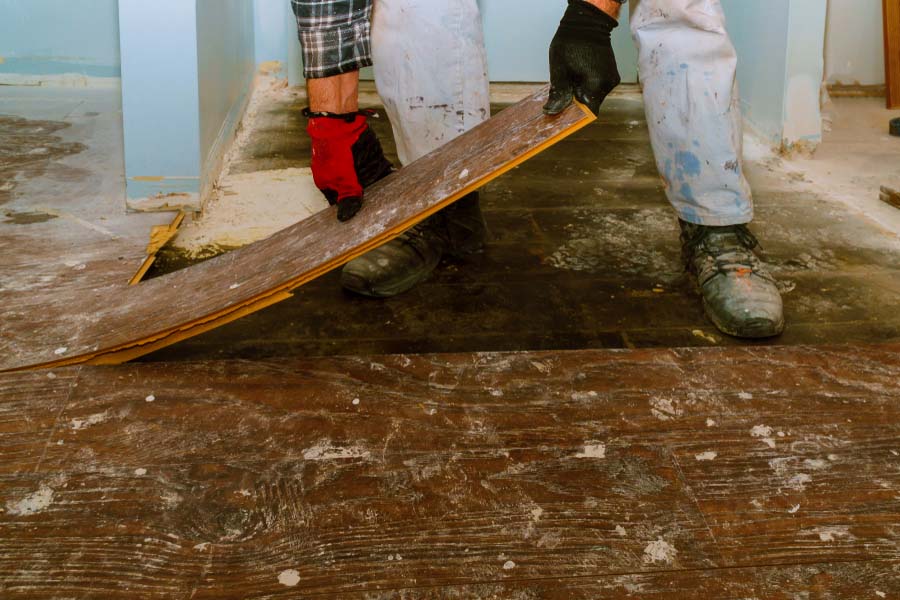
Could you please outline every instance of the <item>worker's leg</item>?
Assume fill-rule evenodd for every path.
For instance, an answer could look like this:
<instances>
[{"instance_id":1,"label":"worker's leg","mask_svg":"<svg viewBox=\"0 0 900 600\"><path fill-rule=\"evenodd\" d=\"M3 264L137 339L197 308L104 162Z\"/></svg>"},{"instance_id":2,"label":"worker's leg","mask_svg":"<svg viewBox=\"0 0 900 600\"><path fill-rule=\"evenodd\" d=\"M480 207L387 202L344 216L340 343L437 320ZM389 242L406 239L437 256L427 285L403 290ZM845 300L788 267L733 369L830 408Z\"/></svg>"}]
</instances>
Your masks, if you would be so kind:
<instances>
[{"instance_id":1,"label":"worker's leg","mask_svg":"<svg viewBox=\"0 0 900 600\"><path fill-rule=\"evenodd\" d=\"M486 60L480 14L476 0L377 0L372 25L372 50L377 88L392 124L401 163L405 165L425 155L489 118L490 102ZM384 297L404 292L426 278L439 263L444 253L463 254L482 248L485 230L476 193L473 193L392 241L349 263L341 276L345 289L365 295Z\"/></svg>"},{"instance_id":2,"label":"worker's leg","mask_svg":"<svg viewBox=\"0 0 900 600\"><path fill-rule=\"evenodd\" d=\"M480 15L476 0L377 0L373 19L372 46L376 86L393 126L401 164L408 164L489 118L490 103L486 56Z\"/></svg>"},{"instance_id":3,"label":"worker's leg","mask_svg":"<svg viewBox=\"0 0 900 600\"><path fill-rule=\"evenodd\" d=\"M633 33L639 49L640 77L644 92L645 108L658 169L665 180L668 197L681 219L691 223L707 225L731 225L751 222L753 214L751 191L742 171L742 125L736 79L736 52L726 31L724 16L718 0L638 0L632 19Z\"/></svg>"},{"instance_id":4,"label":"worker's leg","mask_svg":"<svg viewBox=\"0 0 900 600\"><path fill-rule=\"evenodd\" d=\"M331 204L337 204L337 217L342 222L354 217L362 206L364 189L390 173L393 167L385 158L379 141L367 125L367 115L358 112L358 93L359 69L371 64L370 47L370 21L373 0L333 0L322 2L291 0L303 53L304 71L310 101L308 130L312 143L312 172L316 184Z\"/></svg>"},{"instance_id":5,"label":"worker's leg","mask_svg":"<svg viewBox=\"0 0 900 600\"><path fill-rule=\"evenodd\" d=\"M719 0L637 0L632 19L633 34L639 48L639 63L646 112L656 162L666 185L666 194L681 219L685 261L697 277L707 314L721 331L742 337L769 337L783 330L783 307L778 289L754 251L757 242L745 225L753 219L751 191L742 171L742 124L736 80L737 55L726 30L724 14Z\"/></svg>"}]
</instances>

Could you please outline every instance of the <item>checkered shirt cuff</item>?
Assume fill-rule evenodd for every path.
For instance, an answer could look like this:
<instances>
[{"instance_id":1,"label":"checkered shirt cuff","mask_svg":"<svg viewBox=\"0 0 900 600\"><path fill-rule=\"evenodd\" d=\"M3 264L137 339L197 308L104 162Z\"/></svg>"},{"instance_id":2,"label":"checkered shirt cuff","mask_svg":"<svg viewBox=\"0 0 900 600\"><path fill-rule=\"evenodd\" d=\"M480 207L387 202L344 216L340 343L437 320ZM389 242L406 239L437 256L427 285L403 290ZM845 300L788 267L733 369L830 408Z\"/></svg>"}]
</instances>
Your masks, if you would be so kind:
<instances>
[{"instance_id":1,"label":"checkered shirt cuff","mask_svg":"<svg viewBox=\"0 0 900 600\"><path fill-rule=\"evenodd\" d=\"M304 76L308 79L329 77L358 70L372 64L371 51L371 26L372 0L291 0L293 9L297 18L299 37L303 51Z\"/></svg>"}]
</instances>

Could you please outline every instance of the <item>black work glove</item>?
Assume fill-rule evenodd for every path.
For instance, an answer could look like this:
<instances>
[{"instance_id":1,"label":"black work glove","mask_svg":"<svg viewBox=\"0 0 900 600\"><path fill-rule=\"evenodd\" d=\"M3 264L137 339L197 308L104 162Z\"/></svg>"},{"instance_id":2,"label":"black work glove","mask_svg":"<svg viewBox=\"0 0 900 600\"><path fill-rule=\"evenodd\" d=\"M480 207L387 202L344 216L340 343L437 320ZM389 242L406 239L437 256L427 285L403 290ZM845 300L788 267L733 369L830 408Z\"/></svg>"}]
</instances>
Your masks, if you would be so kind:
<instances>
[{"instance_id":1,"label":"black work glove","mask_svg":"<svg viewBox=\"0 0 900 600\"><path fill-rule=\"evenodd\" d=\"M611 33L618 23L615 19L595 6L583 0L569 0L569 5L550 47L550 61L551 89L548 102L544 105L544 113L552 115L560 113L571 104L573 96L588 107L596 116L604 99L621 82L611 42Z\"/></svg>"}]
</instances>

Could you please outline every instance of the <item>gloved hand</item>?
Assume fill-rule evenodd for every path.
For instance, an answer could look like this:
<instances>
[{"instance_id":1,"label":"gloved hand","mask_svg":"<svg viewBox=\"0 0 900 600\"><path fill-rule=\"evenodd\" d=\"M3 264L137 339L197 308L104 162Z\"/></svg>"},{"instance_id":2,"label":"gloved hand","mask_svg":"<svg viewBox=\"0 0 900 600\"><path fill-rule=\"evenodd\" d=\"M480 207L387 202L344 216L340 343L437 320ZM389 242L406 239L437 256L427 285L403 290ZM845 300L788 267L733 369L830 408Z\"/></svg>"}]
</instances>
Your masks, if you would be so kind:
<instances>
[{"instance_id":1,"label":"gloved hand","mask_svg":"<svg viewBox=\"0 0 900 600\"><path fill-rule=\"evenodd\" d=\"M558 114L571 104L573 96L588 107L594 114L598 114L600 106L605 98L621 82L611 42L611 32L619 24L615 19L595 6L583 0L569 0L569 5L550 47L551 90L548 101L544 107L544 112L551 115Z\"/></svg>"},{"instance_id":2,"label":"gloved hand","mask_svg":"<svg viewBox=\"0 0 900 600\"><path fill-rule=\"evenodd\" d=\"M363 190L392 172L393 167L385 157L379 141L368 125L367 119L375 113L371 111L344 114L316 113L306 109L303 114L309 118L307 130L312 140L312 170L315 183L331 205L338 205L337 218L341 221L347 221L357 214L363 205Z\"/></svg>"}]
</instances>

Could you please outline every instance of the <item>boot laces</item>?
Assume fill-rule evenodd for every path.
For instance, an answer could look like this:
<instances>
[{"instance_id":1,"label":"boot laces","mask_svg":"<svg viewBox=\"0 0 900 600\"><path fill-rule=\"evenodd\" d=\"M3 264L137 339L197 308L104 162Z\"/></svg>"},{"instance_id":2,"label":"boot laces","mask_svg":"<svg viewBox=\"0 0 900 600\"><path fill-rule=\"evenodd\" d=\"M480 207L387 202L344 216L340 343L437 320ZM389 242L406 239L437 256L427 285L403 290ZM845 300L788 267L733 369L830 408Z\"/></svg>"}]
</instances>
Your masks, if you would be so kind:
<instances>
[{"instance_id":1,"label":"boot laces","mask_svg":"<svg viewBox=\"0 0 900 600\"><path fill-rule=\"evenodd\" d=\"M407 230L398 237L397 240L417 253L420 257L425 258L431 248L436 244L443 244L444 240L440 238L434 226L427 220L415 225Z\"/></svg>"},{"instance_id":2,"label":"boot laces","mask_svg":"<svg viewBox=\"0 0 900 600\"><path fill-rule=\"evenodd\" d=\"M722 227L695 226L684 232L682 237L685 262L687 270L694 270L700 279L704 282L719 274L727 274L731 272L748 272L767 277L760 260L754 251L761 246L759 241L745 224Z\"/></svg>"}]
</instances>

